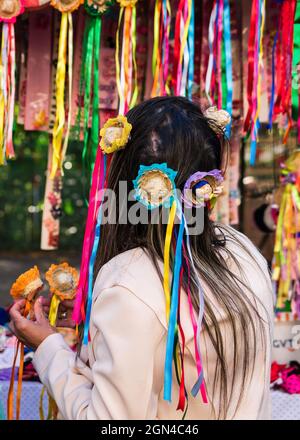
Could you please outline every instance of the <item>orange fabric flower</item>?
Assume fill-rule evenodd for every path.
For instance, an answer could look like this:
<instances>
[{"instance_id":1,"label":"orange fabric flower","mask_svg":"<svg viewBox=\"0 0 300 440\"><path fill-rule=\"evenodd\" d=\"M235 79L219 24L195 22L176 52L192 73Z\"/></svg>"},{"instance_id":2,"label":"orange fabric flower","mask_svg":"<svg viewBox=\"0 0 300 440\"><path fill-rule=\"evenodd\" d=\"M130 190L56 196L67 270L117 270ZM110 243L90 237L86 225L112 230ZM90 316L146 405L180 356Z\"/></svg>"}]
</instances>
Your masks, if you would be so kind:
<instances>
[{"instance_id":1,"label":"orange fabric flower","mask_svg":"<svg viewBox=\"0 0 300 440\"><path fill-rule=\"evenodd\" d=\"M35 266L19 276L15 282L12 286L10 292L11 296L15 299L26 298L24 299L32 300L35 295L39 289L44 285L40 277L40 273L38 268Z\"/></svg>"}]
</instances>

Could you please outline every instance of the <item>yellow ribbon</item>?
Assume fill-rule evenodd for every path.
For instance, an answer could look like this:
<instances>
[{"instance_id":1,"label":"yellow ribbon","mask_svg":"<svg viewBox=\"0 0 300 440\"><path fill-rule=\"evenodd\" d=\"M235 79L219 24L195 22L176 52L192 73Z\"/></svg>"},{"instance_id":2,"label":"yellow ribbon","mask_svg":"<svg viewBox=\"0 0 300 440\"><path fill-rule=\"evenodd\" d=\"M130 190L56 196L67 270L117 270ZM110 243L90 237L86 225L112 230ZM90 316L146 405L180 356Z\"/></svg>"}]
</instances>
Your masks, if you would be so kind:
<instances>
[{"instance_id":1,"label":"yellow ribbon","mask_svg":"<svg viewBox=\"0 0 300 440\"><path fill-rule=\"evenodd\" d=\"M137 101L138 95L138 83L137 72L136 51L136 40L137 42L136 33L136 9L135 5L132 9L131 33L132 45L132 56L134 72L134 85L135 83L134 89L129 106L129 108L130 108L134 107Z\"/></svg>"},{"instance_id":2,"label":"yellow ribbon","mask_svg":"<svg viewBox=\"0 0 300 440\"><path fill-rule=\"evenodd\" d=\"M169 319L170 309L170 302L171 298L170 289L170 249L175 218L177 206L175 199L170 211L167 228L166 233L164 249L164 279L163 283L166 303L166 311L167 323Z\"/></svg>"},{"instance_id":3,"label":"yellow ribbon","mask_svg":"<svg viewBox=\"0 0 300 440\"><path fill-rule=\"evenodd\" d=\"M121 109L121 105L124 101L124 98L123 91L121 86L120 75L121 70L120 65L120 41L119 43L120 35L120 30L124 9L125 8L120 9L118 25L116 36L116 49L115 53L116 73L116 81L119 97L120 103L120 107Z\"/></svg>"},{"instance_id":4,"label":"yellow ribbon","mask_svg":"<svg viewBox=\"0 0 300 440\"><path fill-rule=\"evenodd\" d=\"M65 90L66 66L67 37L68 23L68 13L62 13L60 33L59 39L58 58L56 77L56 114L53 132L53 150L52 167L50 175L50 178L54 178L61 163L61 151L65 120L65 110L64 106Z\"/></svg>"},{"instance_id":5,"label":"yellow ribbon","mask_svg":"<svg viewBox=\"0 0 300 440\"><path fill-rule=\"evenodd\" d=\"M71 126L72 114L72 93L73 61L73 25L72 14L68 12L68 25L69 23L68 32L68 80L69 92L68 91L69 104L67 126L63 147L60 160L60 167L62 171L63 176L63 168L62 168L67 149Z\"/></svg>"},{"instance_id":6,"label":"yellow ribbon","mask_svg":"<svg viewBox=\"0 0 300 440\"><path fill-rule=\"evenodd\" d=\"M179 65L181 66L182 64L184 50L187 43L188 33L190 24L192 8L192 0L189 0L188 3L188 14L186 22L184 28L183 36L181 44L180 51Z\"/></svg>"},{"instance_id":7,"label":"yellow ribbon","mask_svg":"<svg viewBox=\"0 0 300 440\"><path fill-rule=\"evenodd\" d=\"M154 19L154 41L153 45L152 64L153 84L151 93L151 97L155 96L160 95L158 88L158 84L160 68L161 63L159 47L159 27L161 16L162 0L156 0L155 6Z\"/></svg>"},{"instance_id":8,"label":"yellow ribbon","mask_svg":"<svg viewBox=\"0 0 300 440\"><path fill-rule=\"evenodd\" d=\"M50 306L49 315L49 321L51 326L55 326L56 324L57 315L58 309L60 303L60 299L56 296L58 295L53 295Z\"/></svg>"},{"instance_id":9,"label":"yellow ribbon","mask_svg":"<svg viewBox=\"0 0 300 440\"><path fill-rule=\"evenodd\" d=\"M5 74L4 69L2 55L3 54L5 41L4 40L4 32L2 32L1 50L0 67L0 165L2 165L5 163L4 142L4 121L5 103L4 94L2 89L2 85L4 84L3 78Z\"/></svg>"}]
</instances>

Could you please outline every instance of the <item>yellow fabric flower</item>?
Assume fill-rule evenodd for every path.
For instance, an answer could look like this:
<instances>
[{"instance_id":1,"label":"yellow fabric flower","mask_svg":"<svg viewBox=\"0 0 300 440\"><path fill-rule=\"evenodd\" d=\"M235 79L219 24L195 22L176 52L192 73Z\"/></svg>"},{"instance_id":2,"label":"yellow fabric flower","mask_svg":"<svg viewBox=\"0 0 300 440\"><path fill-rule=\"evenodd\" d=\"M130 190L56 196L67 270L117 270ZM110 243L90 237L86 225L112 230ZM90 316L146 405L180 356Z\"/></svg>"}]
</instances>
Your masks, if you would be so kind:
<instances>
[{"instance_id":1,"label":"yellow fabric flower","mask_svg":"<svg viewBox=\"0 0 300 440\"><path fill-rule=\"evenodd\" d=\"M78 282L78 273L76 269L70 266L65 262L58 265L51 265L45 276L48 282L50 287L50 291L55 295L61 299L59 300L73 299L75 295Z\"/></svg>"},{"instance_id":2,"label":"yellow fabric flower","mask_svg":"<svg viewBox=\"0 0 300 440\"><path fill-rule=\"evenodd\" d=\"M19 299L24 298L30 301L33 299L37 292L43 285L38 268L35 266L19 276L15 282L12 286L10 292L11 296L15 299Z\"/></svg>"},{"instance_id":3,"label":"yellow fabric flower","mask_svg":"<svg viewBox=\"0 0 300 440\"><path fill-rule=\"evenodd\" d=\"M80 5L83 4L84 0L51 0L51 1L50 5L57 9L61 12L63 13L66 12L72 12L79 8Z\"/></svg>"},{"instance_id":4,"label":"yellow fabric flower","mask_svg":"<svg viewBox=\"0 0 300 440\"><path fill-rule=\"evenodd\" d=\"M132 125L128 122L126 117L120 115L115 118L110 118L104 125L100 132L101 139L100 144L101 149L104 153L109 154L119 150L125 147L128 141L130 133L132 129Z\"/></svg>"},{"instance_id":5,"label":"yellow fabric flower","mask_svg":"<svg viewBox=\"0 0 300 440\"><path fill-rule=\"evenodd\" d=\"M121 7L134 7L138 0L117 0Z\"/></svg>"}]
</instances>

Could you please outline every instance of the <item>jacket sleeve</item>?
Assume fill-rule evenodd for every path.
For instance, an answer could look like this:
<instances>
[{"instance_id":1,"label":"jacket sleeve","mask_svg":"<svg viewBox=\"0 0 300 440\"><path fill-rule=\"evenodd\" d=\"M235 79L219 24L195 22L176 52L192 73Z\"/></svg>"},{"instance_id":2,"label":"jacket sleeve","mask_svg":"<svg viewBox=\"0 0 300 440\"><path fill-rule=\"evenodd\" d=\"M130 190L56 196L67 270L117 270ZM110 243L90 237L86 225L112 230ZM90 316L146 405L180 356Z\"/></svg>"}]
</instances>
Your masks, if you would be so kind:
<instances>
[{"instance_id":1,"label":"jacket sleeve","mask_svg":"<svg viewBox=\"0 0 300 440\"><path fill-rule=\"evenodd\" d=\"M33 362L41 380L55 400L60 412L65 419L75 420L82 419L112 420L125 419L145 419L150 405L155 408L158 396L153 390L154 364L156 350L164 337L165 331L153 311L130 291L122 286L116 286L101 291L93 306L92 311L93 330L91 336L91 343L95 361L90 369L66 345L61 335L55 334L48 337L38 348L35 354Z\"/></svg>"}]
</instances>

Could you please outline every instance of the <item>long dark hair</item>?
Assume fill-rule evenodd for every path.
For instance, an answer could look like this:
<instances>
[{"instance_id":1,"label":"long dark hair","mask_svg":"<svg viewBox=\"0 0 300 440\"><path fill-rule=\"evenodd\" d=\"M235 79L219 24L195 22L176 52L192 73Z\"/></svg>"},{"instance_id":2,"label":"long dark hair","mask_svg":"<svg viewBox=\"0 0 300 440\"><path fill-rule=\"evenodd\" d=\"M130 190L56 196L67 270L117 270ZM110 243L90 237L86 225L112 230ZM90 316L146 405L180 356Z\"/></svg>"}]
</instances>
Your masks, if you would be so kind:
<instances>
[{"instance_id":1,"label":"long dark hair","mask_svg":"<svg viewBox=\"0 0 300 440\"><path fill-rule=\"evenodd\" d=\"M120 181L128 181L128 193L133 187L132 182L137 175L140 166L166 162L168 166L178 171L176 179L176 187L182 190L187 179L196 171L205 171L224 168L226 160L226 150L227 142L222 131L218 133L212 127L213 121L209 121L197 105L182 97L159 97L145 101L128 112L127 117L133 127L130 139L125 149L114 154L109 171L107 187L115 191L119 207L118 188ZM225 418L229 410L232 394L238 391L233 387L236 368L242 369L243 384L239 384L239 394L238 405L242 398L246 381L253 372L255 361L250 353L249 341L257 341L259 336L265 341L264 327L255 304L254 293L245 294L246 284L231 271L226 261L229 254L239 268L239 262L226 247L226 237L232 233L224 227L215 225L210 219L206 208L204 215L204 229L202 234L190 236L194 264L203 282L210 290L220 309L224 311L231 327L233 358L233 380L229 380L228 368L225 353L225 342L215 310L209 299L205 296L205 310L203 327L211 341L217 355L212 392L214 396L219 393L219 408L214 408L216 417ZM161 223L144 225L122 224L118 223L102 225L103 231L96 263L96 275L102 266L115 256L132 248L141 247L149 254L161 278L158 261L163 259L165 225ZM196 285L192 283L191 290L194 308L199 311L199 301ZM256 352L255 345L250 351ZM260 324L257 329L257 320Z\"/></svg>"}]
</instances>

